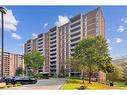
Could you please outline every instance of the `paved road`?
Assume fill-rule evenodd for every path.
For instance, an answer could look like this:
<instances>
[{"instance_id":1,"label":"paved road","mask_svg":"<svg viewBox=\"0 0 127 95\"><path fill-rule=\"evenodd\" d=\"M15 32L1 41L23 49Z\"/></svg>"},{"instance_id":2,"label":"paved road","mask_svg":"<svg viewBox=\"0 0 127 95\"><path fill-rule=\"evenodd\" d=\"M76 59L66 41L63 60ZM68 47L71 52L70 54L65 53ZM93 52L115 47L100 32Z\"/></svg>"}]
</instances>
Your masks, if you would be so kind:
<instances>
[{"instance_id":1,"label":"paved road","mask_svg":"<svg viewBox=\"0 0 127 95\"><path fill-rule=\"evenodd\" d=\"M64 82L65 84L67 80L62 78L58 78L54 79L49 79L37 80L39 81L35 84L24 85L20 87L16 87L10 88L8 89L15 90L34 90L32 89L39 90L43 90L43 89L47 90L45 89L50 90L58 90L59 89L63 86Z\"/></svg>"}]
</instances>

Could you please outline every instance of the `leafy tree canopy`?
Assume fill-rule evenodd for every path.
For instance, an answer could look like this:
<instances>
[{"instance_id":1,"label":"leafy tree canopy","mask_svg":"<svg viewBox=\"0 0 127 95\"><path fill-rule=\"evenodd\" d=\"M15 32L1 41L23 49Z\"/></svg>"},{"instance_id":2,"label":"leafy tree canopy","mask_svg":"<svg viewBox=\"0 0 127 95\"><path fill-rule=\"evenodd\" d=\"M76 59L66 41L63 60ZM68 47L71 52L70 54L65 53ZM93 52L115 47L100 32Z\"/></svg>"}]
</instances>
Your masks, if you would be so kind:
<instances>
[{"instance_id":1,"label":"leafy tree canopy","mask_svg":"<svg viewBox=\"0 0 127 95\"><path fill-rule=\"evenodd\" d=\"M107 41L102 37L98 37L100 36L96 37L90 37L86 39L82 39L75 48L73 56L70 59L71 67L76 69L88 71L90 74L91 77L91 73L95 71L102 71L106 72L110 73L108 72L113 72L113 67L111 63L111 58L109 54Z\"/></svg>"},{"instance_id":2,"label":"leafy tree canopy","mask_svg":"<svg viewBox=\"0 0 127 95\"><path fill-rule=\"evenodd\" d=\"M27 67L33 69L33 70L37 70L38 72L39 68L42 68L44 60L45 60L44 56L38 51L33 51L30 53L28 53L24 55L24 62Z\"/></svg>"}]
</instances>

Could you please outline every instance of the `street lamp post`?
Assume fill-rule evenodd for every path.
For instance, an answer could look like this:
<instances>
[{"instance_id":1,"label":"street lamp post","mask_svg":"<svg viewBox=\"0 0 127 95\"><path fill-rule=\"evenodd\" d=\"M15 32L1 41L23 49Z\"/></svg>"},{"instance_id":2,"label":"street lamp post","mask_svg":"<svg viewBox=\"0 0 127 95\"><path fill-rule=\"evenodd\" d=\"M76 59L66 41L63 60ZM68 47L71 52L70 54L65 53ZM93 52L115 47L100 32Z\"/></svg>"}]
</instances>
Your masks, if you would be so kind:
<instances>
[{"instance_id":1,"label":"street lamp post","mask_svg":"<svg viewBox=\"0 0 127 95\"><path fill-rule=\"evenodd\" d=\"M1 26L2 34L2 49L1 54L2 52L1 59L1 77L3 77L3 69L4 57L4 14L6 14L6 12L5 8L1 7L0 6L1 18L1 22L2 28Z\"/></svg>"}]
</instances>

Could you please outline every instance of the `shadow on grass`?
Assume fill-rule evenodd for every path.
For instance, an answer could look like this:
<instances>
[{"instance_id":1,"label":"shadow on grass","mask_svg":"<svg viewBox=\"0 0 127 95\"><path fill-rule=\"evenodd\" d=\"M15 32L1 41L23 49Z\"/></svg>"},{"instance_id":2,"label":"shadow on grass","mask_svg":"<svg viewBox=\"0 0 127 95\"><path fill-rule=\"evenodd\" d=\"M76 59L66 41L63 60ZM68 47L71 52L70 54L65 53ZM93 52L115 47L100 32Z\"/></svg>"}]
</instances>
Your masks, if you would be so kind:
<instances>
[{"instance_id":1,"label":"shadow on grass","mask_svg":"<svg viewBox=\"0 0 127 95\"><path fill-rule=\"evenodd\" d=\"M76 80L72 80L67 83L80 83L80 82Z\"/></svg>"}]
</instances>

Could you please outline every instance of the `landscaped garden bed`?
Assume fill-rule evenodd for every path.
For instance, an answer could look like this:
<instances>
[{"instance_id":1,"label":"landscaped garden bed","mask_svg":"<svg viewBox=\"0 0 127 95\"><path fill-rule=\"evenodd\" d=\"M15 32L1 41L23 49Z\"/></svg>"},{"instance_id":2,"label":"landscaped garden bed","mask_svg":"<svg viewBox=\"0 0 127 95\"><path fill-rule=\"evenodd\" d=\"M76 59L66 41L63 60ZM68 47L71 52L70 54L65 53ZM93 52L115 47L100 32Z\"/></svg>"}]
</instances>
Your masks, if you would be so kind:
<instances>
[{"instance_id":1,"label":"landscaped garden bed","mask_svg":"<svg viewBox=\"0 0 127 95\"><path fill-rule=\"evenodd\" d=\"M10 84L6 85L7 84L3 82L1 83L0 84L0 89L7 88L15 87L22 86L20 83L18 83L14 85Z\"/></svg>"},{"instance_id":2,"label":"landscaped garden bed","mask_svg":"<svg viewBox=\"0 0 127 95\"><path fill-rule=\"evenodd\" d=\"M62 88L64 90L101 90L116 89L126 89L127 91L127 85L122 82L114 82L114 86L112 87L111 87L108 85L96 82L92 82L90 85L88 82L89 81L85 81L84 85L82 82L82 80L78 79L71 79L65 84L64 85Z\"/></svg>"}]
</instances>

